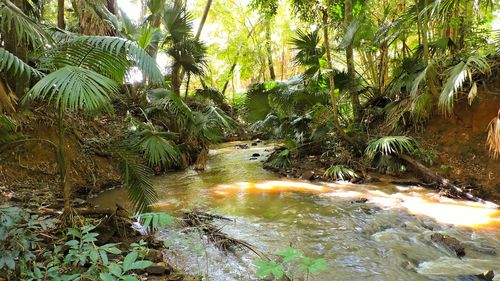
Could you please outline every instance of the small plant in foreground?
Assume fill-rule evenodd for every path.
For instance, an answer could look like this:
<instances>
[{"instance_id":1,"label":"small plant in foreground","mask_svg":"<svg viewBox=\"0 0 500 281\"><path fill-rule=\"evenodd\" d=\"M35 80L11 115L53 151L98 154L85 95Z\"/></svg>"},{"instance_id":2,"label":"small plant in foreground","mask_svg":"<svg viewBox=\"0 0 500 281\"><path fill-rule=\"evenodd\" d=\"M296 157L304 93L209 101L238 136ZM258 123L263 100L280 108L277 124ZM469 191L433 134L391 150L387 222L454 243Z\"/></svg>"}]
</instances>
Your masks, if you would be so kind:
<instances>
[{"instance_id":1,"label":"small plant in foreground","mask_svg":"<svg viewBox=\"0 0 500 281\"><path fill-rule=\"evenodd\" d=\"M304 257L302 253L291 247L289 247L277 254L282 259L278 260L266 260L260 259L255 261L257 268L256 273L258 277L264 277L271 276L275 279L280 279L288 272L290 272L295 269L298 269L305 274L304 280L309 280L310 274L315 274L322 270L326 270L327 268L325 259L315 259L307 257ZM293 276L286 276L290 279L293 280Z\"/></svg>"}]
</instances>

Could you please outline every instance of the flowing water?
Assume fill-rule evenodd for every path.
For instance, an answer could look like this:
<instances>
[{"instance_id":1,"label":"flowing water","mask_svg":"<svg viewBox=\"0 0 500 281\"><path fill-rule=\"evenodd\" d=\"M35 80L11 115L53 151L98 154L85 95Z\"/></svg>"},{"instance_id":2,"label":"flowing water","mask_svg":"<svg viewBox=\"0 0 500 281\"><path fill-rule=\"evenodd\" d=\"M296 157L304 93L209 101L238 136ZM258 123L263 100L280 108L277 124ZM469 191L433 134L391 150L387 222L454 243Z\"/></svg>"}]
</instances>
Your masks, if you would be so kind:
<instances>
[{"instance_id":1,"label":"flowing water","mask_svg":"<svg viewBox=\"0 0 500 281\"><path fill-rule=\"evenodd\" d=\"M184 208L199 208L234 219L234 222L223 221L217 222L225 233L232 237L248 242L261 251L270 254L276 253L290 245L309 257L327 259L328 269L310 277L309 280L478 280L473 275L489 270L500 273L500 212L475 203L441 198L433 191L417 187L406 187L389 184L367 185L357 185L346 183L314 183L297 180L287 180L263 169L261 162L273 147L262 144L241 150L233 148L236 143L226 143L212 149L207 169L203 173L190 170L171 173L155 179L155 186L162 200L154 207L158 210L172 211ZM195 233L184 233L170 228L160 231L159 238L167 241L170 250L164 255L168 261L190 272L208 275L210 280L224 281L235 280L256 280L254 262L258 257L241 249L234 254L222 252ZM465 245L466 257L460 258L443 247L431 242L430 235L437 232L453 236ZM126 190L116 189L102 193L93 200L96 205L113 206L115 202L126 202ZM293 268L289 275L296 280L303 280ZM255 152L261 155L255 160L249 160ZM369 199L366 203L355 202L360 198ZM499 274L495 280L500 280Z\"/></svg>"}]
</instances>

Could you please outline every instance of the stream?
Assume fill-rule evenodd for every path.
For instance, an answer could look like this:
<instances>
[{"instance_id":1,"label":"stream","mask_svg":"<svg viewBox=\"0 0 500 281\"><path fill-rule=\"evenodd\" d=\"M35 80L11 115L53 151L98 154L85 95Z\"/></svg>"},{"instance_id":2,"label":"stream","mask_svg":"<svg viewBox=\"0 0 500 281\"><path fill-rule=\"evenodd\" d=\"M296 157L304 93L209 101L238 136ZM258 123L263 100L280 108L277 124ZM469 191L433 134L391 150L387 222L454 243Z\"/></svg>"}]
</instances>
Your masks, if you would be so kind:
<instances>
[{"instance_id":1,"label":"stream","mask_svg":"<svg viewBox=\"0 0 500 281\"><path fill-rule=\"evenodd\" d=\"M324 183L284 179L271 172L264 170L261 163L272 150L272 144L261 143L248 149L235 149L235 145L244 142L234 142L214 146L211 150L207 169L202 172L190 170L175 172L155 178L155 185L161 201L155 205L155 210L171 212L181 209L200 209L231 218L233 222L221 220L216 222L228 236L246 241L261 251L271 256L289 246L299 250L307 257L327 259L328 270L309 276L310 280L480 280L472 276L492 269L497 275L494 280L500 280L500 212L476 203L439 197L435 191L418 187L399 186L391 184L359 185L342 182ZM169 248L164 255L168 262L187 271L208 276L208 280L220 281L241 280L257 280L254 262L258 257L245 249L230 253L220 251L198 234L182 232L171 227L158 232L158 238L167 242ZM461 259L444 247L432 242L430 236L434 233L442 233L455 237L464 244L466 255ZM94 204L104 207L128 201L125 189L115 189L101 193L92 200ZM295 280L304 280L295 266L288 275ZM366 203L356 202L359 198L369 199ZM249 160L254 153L260 154L257 159Z\"/></svg>"}]
</instances>

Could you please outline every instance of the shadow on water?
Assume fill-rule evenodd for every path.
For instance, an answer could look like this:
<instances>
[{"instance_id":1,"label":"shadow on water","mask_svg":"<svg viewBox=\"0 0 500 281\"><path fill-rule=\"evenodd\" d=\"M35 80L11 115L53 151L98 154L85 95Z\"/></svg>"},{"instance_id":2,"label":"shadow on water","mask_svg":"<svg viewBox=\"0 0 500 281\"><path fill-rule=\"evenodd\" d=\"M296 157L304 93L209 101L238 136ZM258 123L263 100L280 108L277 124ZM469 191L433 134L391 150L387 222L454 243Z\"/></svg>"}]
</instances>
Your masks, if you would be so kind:
<instances>
[{"instance_id":1,"label":"shadow on water","mask_svg":"<svg viewBox=\"0 0 500 281\"><path fill-rule=\"evenodd\" d=\"M311 257L321 257L327 259L330 270L321 273L310 280L475 280L464 276L481 273L487 270L500 271L500 260L496 254L500 249L500 212L477 203L441 198L434 192L418 187L405 187L387 184L373 185L356 185L348 183L314 183L295 180L284 180L262 168L262 163L272 146L260 145L241 150L233 148L236 143L226 143L212 149L207 171L199 172L191 170L171 173L154 179L161 200L154 208L158 210L172 211L184 208L203 208L215 213L234 218L235 222L220 222L220 226L228 235L248 242L264 252L274 253L290 245ZM250 253L224 254L196 235L189 235L166 229L158 236L170 242L170 252L166 256L174 257L169 261L192 272L207 272L211 280L254 280L252 260L257 258ZM430 242L430 235L436 232L451 235L462 241L466 248L466 258L459 259L446 249ZM111 206L116 202L126 202L126 190L116 189L102 193L93 200L96 205ZM357 203L358 198L367 198L367 203ZM255 153L259 154L256 160L249 160Z\"/></svg>"}]
</instances>

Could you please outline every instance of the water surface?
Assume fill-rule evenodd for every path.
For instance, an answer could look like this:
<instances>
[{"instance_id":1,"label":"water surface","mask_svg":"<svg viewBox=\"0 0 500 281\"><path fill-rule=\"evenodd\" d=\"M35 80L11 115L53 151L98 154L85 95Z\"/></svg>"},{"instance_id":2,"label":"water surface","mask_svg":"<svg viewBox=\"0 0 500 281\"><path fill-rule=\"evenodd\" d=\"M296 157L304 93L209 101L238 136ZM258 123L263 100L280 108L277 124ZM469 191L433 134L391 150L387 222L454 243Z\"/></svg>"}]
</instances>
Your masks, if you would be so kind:
<instances>
[{"instance_id":1,"label":"water surface","mask_svg":"<svg viewBox=\"0 0 500 281\"><path fill-rule=\"evenodd\" d=\"M242 150L233 148L236 143L226 143L211 149L207 171L199 172L189 170L171 173L155 178L155 186L162 200L154 207L158 210L173 211L185 208L205 210L232 218L234 222L218 222L223 231L231 236L248 242L261 251L272 254L290 245L310 257L327 259L329 268L309 280L477 280L468 276L490 270L500 273L500 258L496 252L500 251L500 211L471 202L441 198L433 191L417 187L406 187L389 184L369 185L357 185L346 183L313 183L304 181L283 179L262 168L262 162L273 146L262 144ZM255 280L253 260L258 258L253 254L242 251L232 254L220 252L197 234L187 234L167 229L160 233L160 238L169 241L171 251L166 254L168 260L190 271L208 275L211 280ZM436 232L452 235L464 243L466 247L466 256L460 259L446 249L430 242L430 235ZM116 202L126 202L126 190L114 189L103 193L93 200L97 205L112 206ZM255 160L249 160L255 152L261 155ZM367 203L355 203L360 198L368 199Z\"/></svg>"}]
</instances>

